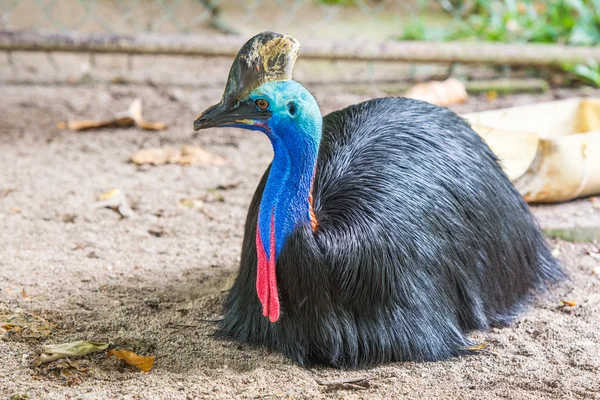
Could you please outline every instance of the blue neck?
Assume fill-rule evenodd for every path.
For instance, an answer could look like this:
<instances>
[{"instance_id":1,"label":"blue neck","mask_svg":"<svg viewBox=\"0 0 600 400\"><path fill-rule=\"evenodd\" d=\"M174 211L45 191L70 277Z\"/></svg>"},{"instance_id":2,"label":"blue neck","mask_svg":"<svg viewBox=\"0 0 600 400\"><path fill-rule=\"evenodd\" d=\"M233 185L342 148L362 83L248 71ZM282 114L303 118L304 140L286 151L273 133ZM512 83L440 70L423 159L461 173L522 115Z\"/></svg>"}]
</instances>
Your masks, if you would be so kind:
<instances>
[{"instance_id":1,"label":"blue neck","mask_svg":"<svg viewBox=\"0 0 600 400\"><path fill-rule=\"evenodd\" d=\"M321 134L320 130L321 124L311 124L306 128L307 132L290 132L299 128L290 126L282 126L273 121L269 127L272 133L268 135L273 145L274 157L261 202L258 223L262 241L268 258L270 259L271 220L274 216L276 260L286 240L297 226L304 223L310 224L310 206L309 198L311 191ZM287 130L283 135L281 130ZM288 140L279 139L283 137ZM311 132L318 129L318 132Z\"/></svg>"}]
</instances>

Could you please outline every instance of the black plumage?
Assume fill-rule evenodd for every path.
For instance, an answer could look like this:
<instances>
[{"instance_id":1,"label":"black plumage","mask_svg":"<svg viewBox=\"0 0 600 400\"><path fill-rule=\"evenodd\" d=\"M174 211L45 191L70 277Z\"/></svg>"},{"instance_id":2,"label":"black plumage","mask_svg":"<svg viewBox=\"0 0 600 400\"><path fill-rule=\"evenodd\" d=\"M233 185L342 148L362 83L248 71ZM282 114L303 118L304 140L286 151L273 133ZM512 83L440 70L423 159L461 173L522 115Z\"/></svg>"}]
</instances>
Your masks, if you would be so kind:
<instances>
[{"instance_id":1,"label":"black plumage","mask_svg":"<svg viewBox=\"0 0 600 400\"><path fill-rule=\"evenodd\" d=\"M256 292L257 253L255 241L258 209L269 170L265 173L254 195L247 217L239 274L226 300L225 317L219 331L221 336L279 351L303 366L319 364L342 368L365 367L384 362L408 360L439 360L465 353L471 342L466 335L470 331L508 325L530 301L532 295L564 277L561 268L552 256L527 205L505 175L491 150L466 122L451 111L421 101L399 98L388 98L368 101L325 116L313 188L314 208L320 226L314 233L308 223L298 226L286 242L277 261L277 276L282 314L275 324L264 318Z\"/></svg>"}]
</instances>

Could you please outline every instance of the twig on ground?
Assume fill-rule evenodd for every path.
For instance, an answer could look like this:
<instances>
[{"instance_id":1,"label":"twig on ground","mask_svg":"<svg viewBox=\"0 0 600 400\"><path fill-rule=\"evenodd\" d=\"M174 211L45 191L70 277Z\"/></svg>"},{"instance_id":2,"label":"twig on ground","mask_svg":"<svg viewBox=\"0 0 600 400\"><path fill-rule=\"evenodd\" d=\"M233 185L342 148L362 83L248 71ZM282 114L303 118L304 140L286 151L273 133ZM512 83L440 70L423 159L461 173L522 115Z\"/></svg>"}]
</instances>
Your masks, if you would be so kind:
<instances>
[{"instance_id":1,"label":"twig on ground","mask_svg":"<svg viewBox=\"0 0 600 400\"><path fill-rule=\"evenodd\" d=\"M365 377L360 377L358 378L347 378L335 380L330 380L328 381L316 379L316 381L319 385L324 386L326 391L347 390L365 390L370 388L369 378Z\"/></svg>"}]
</instances>

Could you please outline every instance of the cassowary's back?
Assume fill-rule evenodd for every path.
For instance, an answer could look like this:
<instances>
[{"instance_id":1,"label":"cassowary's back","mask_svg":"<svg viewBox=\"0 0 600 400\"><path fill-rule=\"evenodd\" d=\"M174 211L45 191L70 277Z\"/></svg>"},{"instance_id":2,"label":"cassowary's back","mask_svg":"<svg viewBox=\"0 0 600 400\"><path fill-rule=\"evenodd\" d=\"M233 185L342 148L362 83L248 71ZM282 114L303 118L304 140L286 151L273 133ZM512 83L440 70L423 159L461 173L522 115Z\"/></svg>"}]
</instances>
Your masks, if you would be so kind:
<instances>
[{"instance_id":1,"label":"cassowary's back","mask_svg":"<svg viewBox=\"0 0 600 400\"><path fill-rule=\"evenodd\" d=\"M550 254L527 205L503 173L492 152L466 123L452 112L420 101L387 98L364 102L324 117L323 135L313 188L314 206L319 228L313 233L308 225L299 227L285 244L276 265L283 314L277 324L271 324L262 316L255 290L256 268L255 232L258 209L267 174L260 183L249 210L239 275L227 301L222 333L240 340L275 348L302 364L327 364L339 367L356 367L397 360L435 360L458 354L470 344L464 333L473 329L484 329L509 322L526 302L534 290L562 278L562 272Z\"/></svg>"}]
</instances>

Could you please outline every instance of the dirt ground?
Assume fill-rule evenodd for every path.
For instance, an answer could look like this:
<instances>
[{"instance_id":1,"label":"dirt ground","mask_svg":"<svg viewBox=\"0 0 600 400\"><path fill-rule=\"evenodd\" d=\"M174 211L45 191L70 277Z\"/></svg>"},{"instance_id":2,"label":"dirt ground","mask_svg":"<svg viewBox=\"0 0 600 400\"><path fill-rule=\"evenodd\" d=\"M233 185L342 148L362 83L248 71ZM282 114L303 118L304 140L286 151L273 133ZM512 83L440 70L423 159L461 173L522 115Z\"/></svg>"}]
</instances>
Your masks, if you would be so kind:
<instances>
[{"instance_id":1,"label":"dirt ground","mask_svg":"<svg viewBox=\"0 0 600 400\"><path fill-rule=\"evenodd\" d=\"M197 112L220 98L221 89L188 89L180 87L3 85L0 94L0 317L26 311L50 323L50 336L39 338L7 333L0 343L0 398L173 398L241 398L518 399L600 399L600 276L592 273L600 261L585 253L596 245L551 241L551 245L568 270L572 280L543 297L512 327L473 335L476 340L490 344L486 350L473 356L432 363L396 363L359 371L299 368L278 354L212 338L224 295L238 264L245 212L258 181L272 155L268 142L259 132L215 130L194 135L191 126ZM145 355L156 355L156 364L149 373L143 374L99 353L85 358L90 370L73 387L30 363L44 345L78 340L107 341ZM142 148L196 144L228 158L228 163L222 167L168 166L138 167L128 162L131 153ZM150 132L134 128L76 133L58 129L56 123L71 118L102 118L124 109L138 95L143 101L146 118L170 124L166 131ZM533 208L543 227L553 227L600 220L600 209L586 199L567 204ZM502 97L491 103L479 96L454 109L463 112L579 95L568 91L537 96ZM98 195L116 186L124 191L134 208L135 217L123 219L113 210L90 208ZM313 90L325 113L380 93L351 94L320 87ZM366 377L371 387L365 390L328 390L316 382L350 377ZM180 199L207 196L203 210L181 207ZM559 307L562 300L576 301L575 307Z\"/></svg>"}]
</instances>

